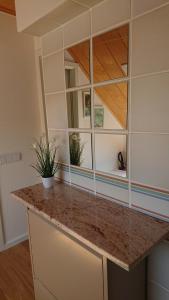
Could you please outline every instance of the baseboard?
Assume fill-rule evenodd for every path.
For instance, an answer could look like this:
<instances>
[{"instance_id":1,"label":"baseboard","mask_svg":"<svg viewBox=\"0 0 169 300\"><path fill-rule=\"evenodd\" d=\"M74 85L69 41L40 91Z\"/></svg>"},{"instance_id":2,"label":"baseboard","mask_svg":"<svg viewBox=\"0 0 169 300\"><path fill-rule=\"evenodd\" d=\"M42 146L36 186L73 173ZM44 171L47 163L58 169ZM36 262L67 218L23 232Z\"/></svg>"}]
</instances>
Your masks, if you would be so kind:
<instances>
[{"instance_id":1,"label":"baseboard","mask_svg":"<svg viewBox=\"0 0 169 300\"><path fill-rule=\"evenodd\" d=\"M24 234L23 234L14 239L11 240L6 242L4 245L5 246L0 247L0 252L1 252L10 248L28 239L28 234L26 233Z\"/></svg>"}]
</instances>

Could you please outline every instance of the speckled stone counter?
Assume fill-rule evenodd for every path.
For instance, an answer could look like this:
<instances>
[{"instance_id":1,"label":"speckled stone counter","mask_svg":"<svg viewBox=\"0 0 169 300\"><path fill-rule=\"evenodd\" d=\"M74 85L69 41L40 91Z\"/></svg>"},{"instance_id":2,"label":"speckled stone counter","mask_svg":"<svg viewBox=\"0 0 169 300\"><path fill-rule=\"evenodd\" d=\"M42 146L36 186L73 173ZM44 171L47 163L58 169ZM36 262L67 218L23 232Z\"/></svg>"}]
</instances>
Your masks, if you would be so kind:
<instances>
[{"instance_id":1,"label":"speckled stone counter","mask_svg":"<svg viewBox=\"0 0 169 300\"><path fill-rule=\"evenodd\" d=\"M148 216L102 198L99 198L87 192L79 190L68 185L56 182L53 188L48 190L43 188L42 184L40 184L21 189L12 193L14 197L22 201L23 204L45 218L56 226L64 231L68 234L77 239L95 251L104 256L116 264L128 271L149 254L153 247L162 240L166 238L169 233L169 223L164 222Z\"/></svg>"}]
</instances>

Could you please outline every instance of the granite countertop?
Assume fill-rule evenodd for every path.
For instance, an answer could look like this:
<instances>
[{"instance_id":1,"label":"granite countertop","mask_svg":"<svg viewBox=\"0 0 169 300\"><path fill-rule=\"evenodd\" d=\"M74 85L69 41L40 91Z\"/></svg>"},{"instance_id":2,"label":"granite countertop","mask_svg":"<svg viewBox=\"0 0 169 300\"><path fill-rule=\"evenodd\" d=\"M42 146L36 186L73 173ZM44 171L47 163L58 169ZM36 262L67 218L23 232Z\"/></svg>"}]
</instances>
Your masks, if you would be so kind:
<instances>
[{"instance_id":1,"label":"granite countertop","mask_svg":"<svg viewBox=\"0 0 169 300\"><path fill-rule=\"evenodd\" d=\"M12 193L14 197L22 201L24 205L33 210L64 231L68 234L77 239L98 253L104 256L124 269L129 271L132 268L146 256L147 256L155 245L168 236L169 232L169 223L161 221L152 217L143 214L105 199L97 197L87 192L75 188L65 184L56 182L53 188L48 190L43 188L42 184L32 186L21 189Z\"/></svg>"}]
</instances>

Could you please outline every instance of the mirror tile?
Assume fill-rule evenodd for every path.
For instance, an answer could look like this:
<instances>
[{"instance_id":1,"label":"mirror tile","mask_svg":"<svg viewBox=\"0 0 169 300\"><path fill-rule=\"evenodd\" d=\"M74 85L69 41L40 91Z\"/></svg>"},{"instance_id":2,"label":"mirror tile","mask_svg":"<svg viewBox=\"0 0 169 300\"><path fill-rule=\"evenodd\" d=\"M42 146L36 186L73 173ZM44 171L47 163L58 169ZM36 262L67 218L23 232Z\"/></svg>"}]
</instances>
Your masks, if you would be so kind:
<instances>
[{"instance_id":1,"label":"mirror tile","mask_svg":"<svg viewBox=\"0 0 169 300\"><path fill-rule=\"evenodd\" d=\"M66 89L70 88L86 85L90 83L90 41L88 40L68 48L64 52L64 63L65 71Z\"/></svg>"},{"instance_id":2,"label":"mirror tile","mask_svg":"<svg viewBox=\"0 0 169 300\"><path fill-rule=\"evenodd\" d=\"M106 85L94 88L94 126L95 128L104 129L117 129L121 130L127 128L127 117L128 95L128 84L127 82L123 82L121 83Z\"/></svg>"},{"instance_id":3,"label":"mirror tile","mask_svg":"<svg viewBox=\"0 0 169 300\"><path fill-rule=\"evenodd\" d=\"M91 169L93 164L92 161L92 137L90 133L73 132L69 134L69 142L70 160L70 164L75 166L80 167Z\"/></svg>"},{"instance_id":4,"label":"mirror tile","mask_svg":"<svg viewBox=\"0 0 169 300\"><path fill-rule=\"evenodd\" d=\"M129 28L128 24L121 27L97 36L93 38L93 70L94 74L93 75L95 83L106 81L114 79L126 77L128 74L128 59L129 37Z\"/></svg>"},{"instance_id":5,"label":"mirror tile","mask_svg":"<svg viewBox=\"0 0 169 300\"><path fill-rule=\"evenodd\" d=\"M64 163L68 164L69 163L69 159L68 142L68 134L65 132L58 131L54 130L48 130L48 133L49 141L54 144L57 148L56 155L56 162Z\"/></svg>"},{"instance_id":6,"label":"mirror tile","mask_svg":"<svg viewBox=\"0 0 169 300\"><path fill-rule=\"evenodd\" d=\"M43 69L44 81L44 85L45 93L52 93L58 91L63 91L65 87L64 78L64 67L63 63L64 59L63 55L63 51L61 51L57 53L46 57L43 60Z\"/></svg>"},{"instance_id":7,"label":"mirror tile","mask_svg":"<svg viewBox=\"0 0 169 300\"><path fill-rule=\"evenodd\" d=\"M67 92L66 96L67 98L67 102L68 120L68 127L71 128L91 128L91 90L89 89L83 89L85 90L80 90L71 92Z\"/></svg>"},{"instance_id":8,"label":"mirror tile","mask_svg":"<svg viewBox=\"0 0 169 300\"><path fill-rule=\"evenodd\" d=\"M67 128L67 107L66 103L65 94L63 93L57 93L59 94L54 94L46 96L46 111L48 128L53 129L63 129Z\"/></svg>"},{"instance_id":9,"label":"mirror tile","mask_svg":"<svg viewBox=\"0 0 169 300\"><path fill-rule=\"evenodd\" d=\"M127 147L126 142L127 144L127 140L125 135L110 134L100 133L96 133L95 136L95 154L96 170L101 172L108 173L112 175L123 177L127 177L127 161L126 157Z\"/></svg>"}]
</instances>

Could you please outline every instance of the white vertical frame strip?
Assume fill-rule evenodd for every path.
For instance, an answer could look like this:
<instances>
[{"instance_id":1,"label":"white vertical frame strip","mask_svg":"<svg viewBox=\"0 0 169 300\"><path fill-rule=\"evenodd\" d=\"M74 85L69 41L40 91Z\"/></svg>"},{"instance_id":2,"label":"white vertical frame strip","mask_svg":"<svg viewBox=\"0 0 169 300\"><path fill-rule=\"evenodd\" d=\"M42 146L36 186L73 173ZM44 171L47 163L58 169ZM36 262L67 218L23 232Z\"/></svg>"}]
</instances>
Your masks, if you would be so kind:
<instances>
[{"instance_id":1,"label":"white vertical frame strip","mask_svg":"<svg viewBox=\"0 0 169 300\"><path fill-rule=\"evenodd\" d=\"M93 33L92 24L92 9L90 9L90 68L91 92L91 121L92 139L92 153L93 171L94 189L94 194L96 194L96 168L95 151L95 142L94 125L94 89L93 84L94 80L93 63L93 46L92 31Z\"/></svg>"},{"instance_id":2,"label":"white vertical frame strip","mask_svg":"<svg viewBox=\"0 0 169 300\"><path fill-rule=\"evenodd\" d=\"M131 116L131 84L132 66L132 18L132 0L130 0L130 13L129 32L129 55L128 57L129 61L128 66L129 64L129 75L128 73L129 79L129 84L128 89L129 87L128 94L128 155L127 153L128 161L128 176L129 194L129 205L130 209L132 205L132 200L131 195L132 197L131 190L131 136L131 121L132 123Z\"/></svg>"},{"instance_id":3,"label":"white vertical frame strip","mask_svg":"<svg viewBox=\"0 0 169 300\"><path fill-rule=\"evenodd\" d=\"M47 140L48 140L48 130L47 121L46 106L46 99L44 86L44 82L43 69L44 71L43 64L43 60L41 55L39 55L39 60L40 76L41 83L42 95L42 104L44 116L44 122L45 132Z\"/></svg>"},{"instance_id":4,"label":"white vertical frame strip","mask_svg":"<svg viewBox=\"0 0 169 300\"><path fill-rule=\"evenodd\" d=\"M71 173L70 156L70 150L69 139L68 122L68 115L67 108L66 106L67 122L67 127L65 131L67 144L68 146L68 158L69 162L68 160L69 177L69 183L71 186L72 182ZM64 94L66 103L67 103L67 99L66 86L66 79L65 68L64 64L65 65L64 57L65 53L64 52L65 48L64 50L65 42L65 36L63 26L62 28L62 37L63 53L63 59L64 75Z\"/></svg>"}]
</instances>

